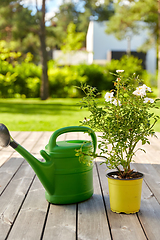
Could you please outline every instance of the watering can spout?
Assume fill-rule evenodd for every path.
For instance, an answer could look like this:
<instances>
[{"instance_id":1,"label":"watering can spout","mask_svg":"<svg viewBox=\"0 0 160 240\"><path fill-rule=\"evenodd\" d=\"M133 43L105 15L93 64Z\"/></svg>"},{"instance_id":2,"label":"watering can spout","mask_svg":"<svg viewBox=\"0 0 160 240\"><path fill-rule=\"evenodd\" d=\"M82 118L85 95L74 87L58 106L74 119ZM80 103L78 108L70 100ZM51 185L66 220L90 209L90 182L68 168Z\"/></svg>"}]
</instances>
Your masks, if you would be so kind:
<instances>
[{"instance_id":1,"label":"watering can spout","mask_svg":"<svg viewBox=\"0 0 160 240\"><path fill-rule=\"evenodd\" d=\"M18 153L24 157L25 159L30 165L36 174L46 191L51 195L55 194L54 193L53 174L54 176L54 164L51 160L50 156L43 150L40 152L42 156L43 158L44 156L45 161L43 162L40 161L36 158L20 145L18 143L18 145L15 149ZM10 144L11 148L15 143L11 142ZM52 175L51 177L50 173L51 171ZM14 139L13 141L15 142Z\"/></svg>"},{"instance_id":2,"label":"watering can spout","mask_svg":"<svg viewBox=\"0 0 160 240\"><path fill-rule=\"evenodd\" d=\"M31 154L24 148L19 144L11 137L9 132L6 126L5 125L0 123L0 144L2 147L6 147L9 145L16 150L19 154L25 158L25 159L30 165L36 174L42 184L47 192L50 194L54 194L54 191L53 180L49 173L48 175L48 169L50 169L50 172L52 167L52 174L54 171L54 164L49 156L49 155L43 153L43 149L42 152L42 157L43 155L46 161L44 162L42 162L40 161Z\"/></svg>"}]
</instances>

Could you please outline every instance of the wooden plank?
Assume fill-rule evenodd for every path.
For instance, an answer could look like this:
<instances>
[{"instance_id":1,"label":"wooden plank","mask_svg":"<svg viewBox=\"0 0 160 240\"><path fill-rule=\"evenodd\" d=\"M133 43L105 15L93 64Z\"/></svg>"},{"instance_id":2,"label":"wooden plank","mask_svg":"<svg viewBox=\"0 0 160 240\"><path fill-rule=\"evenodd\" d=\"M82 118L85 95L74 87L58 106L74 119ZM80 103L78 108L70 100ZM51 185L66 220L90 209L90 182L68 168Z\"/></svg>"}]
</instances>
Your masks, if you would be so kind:
<instances>
[{"instance_id":1,"label":"wooden plank","mask_svg":"<svg viewBox=\"0 0 160 240\"><path fill-rule=\"evenodd\" d=\"M73 205L50 205L50 208L48 216L45 230L43 238L44 240L47 239L47 240L51 237L49 236L54 236L54 238L59 240L63 239L68 240L76 239L76 204L71 204ZM57 139L57 141L72 140L78 139L78 134L77 132L75 133L68 133L60 135Z\"/></svg>"},{"instance_id":2,"label":"wooden plank","mask_svg":"<svg viewBox=\"0 0 160 240\"><path fill-rule=\"evenodd\" d=\"M27 150L27 151L31 153L38 154L39 157L40 155L38 151L37 153L37 145L40 144L41 140L42 142L41 137L43 133L41 132L21 132L21 138L24 140L18 141L16 142L20 144ZM16 157L20 156L21 158L21 155L14 150L14 155L15 153Z\"/></svg>"},{"instance_id":3,"label":"wooden plank","mask_svg":"<svg viewBox=\"0 0 160 240\"><path fill-rule=\"evenodd\" d=\"M14 138L21 132L19 131L10 131L10 135Z\"/></svg>"},{"instance_id":4,"label":"wooden plank","mask_svg":"<svg viewBox=\"0 0 160 240\"><path fill-rule=\"evenodd\" d=\"M144 174L144 179L142 189L142 196L140 212L138 214L139 217L142 225L145 230L148 239L152 239L154 240L159 239L160 231L159 227L160 225L160 206L158 202L159 202L160 182L159 175L156 170L156 168L154 168L152 164L146 163L146 159L137 157L136 159L136 163L133 164L137 170L143 172Z\"/></svg>"},{"instance_id":5,"label":"wooden plank","mask_svg":"<svg viewBox=\"0 0 160 240\"><path fill-rule=\"evenodd\" d=\"M17 171L24 160L23 158L11 158L10 160L3 165L0 169L0 196L3 190L4 190L8 183L12 178L16 171Z\"/></svg>"},{"instance_id":6,"label":"wooden plank","mask_svg":"<svg viewBox=\"0 0 160 240\"><path fill-rule=\"evenodd\" d=\"M145 154L144 152L139 150L138 152L137 150L136 156L134 158L135 162L140 163L146 163L155 164L159 164L160 154L160 140L153 137L150 137L149 139L151 143L150 145L148 144L143 145L139 142L137 146L138 149L138 147L143 149L147 152Z\"/></svg>"},{"instance_id":7,"label":"wooden plank","mask_svg":"<svg viewBox=\"0 0 160 240\"><path fill-rule=\"evenodd\" d=\"M0 169L0 194L11 179L13 175L18 169L24 160L25 159L21 157L21 155L14 150L14 152L11 156L10 154L10 160L3 165ZM19 138L20 142L22 142L24 147L27 148L28 151L32 151L32 149L34 150L37 142L42 133L40 131L39 133L33 132L32 133L26 132L22 132L21 136ZM0 154L1 156L1 151Z\"/></svg>"},{"instance_id":8,"label":"wooden plank","mask_svg":"<svg viewBox=\"0 0 160 240\"><path fill-rule=\"evenodd\" d=\"M105 210L103 202L97 174L95 166L94 168L94 195L88 200L84 202L78 204L78 240L86 240L84 239L91 240L107 240L111 239L109 228L108 224Z\"/></svg>"},{"instance_id":9,"label":"wooden plank","mask_svg":"<svg viewBox=\"0 0 160 240\"><path fill-rule=\"evenodd\" d=\"M30 136L31 132L27 131L22 131L24 132L19 132L19 133L17 136L16 134L15 141L20 144L25 144L26 139ZM4 150L14 152L15 151L12 147L8 146L7 148L4 148Z\"/></svg>"},{"instance_id":10,"label":"wooden plank","mask_svg":"<svg viewBox=\"0 0 160 240\"><path fill-rule=\"evenodd\" d=\"M140 211L138 214L138 215L147 235L148 239L152 240L156 240L160 239L160 206L157 201L156 199L145 183L146 182L143 182L142 191L142 198Z\"/></svg>"},{"instance_id":11,"label":"wooden plank","mask_svg":"<svg viewBox=\"0 0 160 240\"><path fill-rule=\"evenodd\" d=\"M1 149L0 154L0 166L2 166L7 160L8 162L9 157L10 159L12 155L15 151L12 147L8 146L9 147L5 147ZM30 133L31 132L18 132L20 133L15 132L15 135L17 139L17 142L20 144L26 141L24 140L29 137Z\"/></svg>"},{"instance_id":12,"label":"wooden plank","mask_svg":"<svg viewBox=\"0 0 160 240\"><path fill-rule=\"evenodd\" d=\"M135 158L135 162L138 163L143 164L147 164L152 165L152 166L155 170L156 171L156 175L154 176L157 176L156 178L154 177L154 182L159 185L160 185L159 177L160 175L160 163L159 165L160 159L160 139L157 139L152 137L151 139L150 137L151 145L146 144L144 147L146 153L145 153L141 151L138 152L136 157ZM147 174L151 175L153 174L147 173Z\"/></svg>"},{"instance_id":13,"label":"wooden plank","mask_svg":"<svg viewBox=\"0 0 160 240\"><path fill-rule=\"evenodd\" d=\"M31 186L34 174L29 165L25 161L21 167L20 166L24 159L16 152L12 155L6 152L11 159L0 168L0 193L7 186L0 198L0 239L5 239L9 231L8 239L14 240L15 239L41 239L41 235L45 221L48 204L44 196L44 190L37 177ZM149 240L159 239L160 232L159 228L160 222L160 206L157 201L159 188L159 173L160 167L159 162L159 150L158 146L159 142L155 141L151 146L144 146L150 154L137 155L135 168L138 166L141 171L145 173L145 181L154 192L150 191L144 181L143 186L141 209L139 213L130 215L112 213L109 208L108 186L106 176L105 165L98 166L102 186L103 190L105 203L113 240L129 239L130 240L134 239L141 240L146 239L140 224L140 221ZM92 240L96 239L101 240L111 239L108 224L99 184L96 170L94 168L94 184L95 192L92 198L82 203L78 204L78 219L76 212L76 204L68 205L50 205L47 221L45 226L43 239L55 239L59 240L63 239L68 240L76 239L83 240ZM29 151L33 153L36 157L40 157L39 152L48 142L52 132L21 132L19 138L14 139ZM90 136L84 137L79 133L68 137L68 134L60 136L60 141L67 139L86 139L90 140ZM78 220L78 231L76 234L76 222ZM3 156L4 153L1 149L0 156ZM7 185L9 179L13 180Z\"/></svg>"},{"instance_id":14,"label":"wooden plank","mask_svg":"<svg viewBox=\"0 0 160 240\"><path fill-rule=\"evenodd\" d=\"M41 193L45 191L39 182L40 189L37 188L38 180L36 180L36 181L31 188L22 208L19 215L18 216L15 223L9 236L9 239L39 239L42 232L45 217L47 209L48 204L45 198L44 194ZM69 210L68 218L66 218L66 224L65 222L66 230L62 227L62 223L61 219L59 219L60 212L57 208L57 206L51 206L46 228L49 229L47 232L46 238L48 239L53 236L52 232L54 230L54 234L56 234L56 225L58 229L58 225L57 219L61 220L60 221L61 229L60 233L58 232L63 238L64 239L68 233L70 240L73 233L73 232L68 229L71 227L72 218L70 218L70 212L71 206L66 206L66 209L63 205L62 208L63 208L61 212L62 214L62 219L64 219L64 213L65 213L67 217L67 210L68 208ZM49 139L46 140L51 133L47 133L42 135L39 140L34 147L33 152L35 152L45 144L45 145L48 143ZM23 226L22 227L22 231L18 232L17 231L19 225ZM75 206L74 208L73 206L75 216L76 216ZM54 222L53 217L55 217L55 225L52 223ZM75 226L75 217L74 218L74 228ZM57 212L56 216L55 212ZM51 223L51 228L50 226ZM52 235L50 233L51 232Z\"/></svg>"},{"instance_id":15,"label":"wooden plank","mask_svg":"<svg viewBox=\"0 0 160 240\"><path fill-rule=\"evenodd\" d=\"M79 140L87 140L91 141L91 138L88 133L80 132L79 131L77 138Z\"/></svg>"},{"instance_id":16,"label":"wooden plank","mask_svg":"<svg viewBox=\"0 0 160 240\"><path fill-rule=\"evenodd\" d=\"M5 151L1 151L0 154L0 167L6 162L10 159L13 154L14 150L11 152L10 150L9 152Z\"/></svg>"},{"instance_id":17,"label":"wooden plank","mask_svg":"<svg viewBox=\"0 0 160 240\"><path fill-rule=\"evenodd\" d=\"M28 136L24 135L23 136L23 142L21 142L21 144L25 149L26 147L26 150L30 151L34 148L37 143L41 138L42 132L29 132L29 135ZM21 132L24 133L26 132ZM17 142L19 143L18 140Z\"/></svg>"},{"instance_id":18,"label":"wooden plank","mask_svg":"<svg viewBox=\"0 0 160 240\"><path fill-rule=\"evenodd\" d=\"M83 141L83 139L87 140L91 140L91 136L87 133L79 132L78 135L78 139L82 139ZM101 140L100 139L100 136L103 134L99 132L97 132L95 133L97 137L97 141Z\"/></svg>"},{"instance_id":19,"label":"wooden plank","mask_svg":"<svg viewBox=\"0 0 160 240\"><path fill-rule=\"evenodd\" d=\"M52 134L52 132L48 132L50 131L46 132L36 132L36 136L38 134L40 134L38 139L37 140L37 141L34 147L34 152L32 151L34 153L39 153L41 149L45 149L46 144L47 145Z\"/></svg>"},{"instance_id":20,"label":"wooden plank","mask_svg":"<svg viewBox=\"0 0 160 240\"><path fill-rule=\"evenodd\" d=\"M29 152L37 158L37 159L42 158L40 154L40 150L41 150L40 146L43 146L43 137L42 139L43 132L31 132L28 138L23 142L22 146Z\"/></svg>"},{"instance_id":21,"label":"wooden plank","mask_svg":"<svg viewBox=\"0 0 160 240\"><path fill-rule=\"evenodd\" d=\"M52 135L52 132L41 132L41 134L38 139L35 145L33 150L31 150L31 153L37 158L42 160L43 159L41 155L40 154L40 150L45 149L45 147L48 143L51 135ZM38 132L35 133L38 134Z\"/></svg>"},{"instance_id":22,"label":"wooden plank","mask_svg":"<svg viewBox=\"0 0 160 240\"><path fill-rule=\"evenodd\" d=\"M56 205L50 204L50 207L46 224L44 233L43 240L47 240L51 238L51 236L54 236L54 239L61 240L75 240L76 238L76 204L68 205ZM61 134L57 139L56 141L63 141L69 139L71 136L71 134L64 133L66 134Z\"/></svg>"},{"instance_id":23,"label":"wooden plank","mask_svg":"<svg viewBox=\"0 0 160 240\"><path fill-rule=\"evenodd\" d=\"M133 164L132 165L134 169L136 169L144 174L144 179L147 184L152 191L159 203L160 205L160 176L159 172L160 170L160 166L158 165L153 166L153 165L149 163L145 163L143 159L138 156L135 159L136 162Z\"/></svg>"},{"instance_id":24,"label":"wooden plank","mask_svg":"<svg viewBox=\"0 0 160 240\"><path fill-rule=\"evenodd\" d=\"M11 169L10 176L11 178L13 173L14 175L14 170L17 165L20 160L24 162L15 175L3 193L0 199L1 224L0 227L3 231L3 234L7 234L7 233L14 222L17 212L21 209L21 205L30 185L35 174L32 169L26 161L15 151L13 155L14 156L18 156L18 158L13 158L2 166L2 170L5 167L6 171ZM42 134L41 132L37 133L38 132L22 132L18 141L18 143L20 139L24 147L29 151L34 150L34 147ZM8 202L5 200L9 199L10 201ZM0 233L2 232L0 229ZM0 238L1 240L1 236L0 234ZM44 200L45 202L45 197Z\"/></svg>"},{"instance_id":25,"label":"wooden plank","mask_svg":"<svg viewBox=\"0 0 160 240\"><path fill-rule=\"evenodd\" d=\"M63 240L75 240L76 238L76 204L66 205L52 205L51 203L50 207L46 225L44 234L43 239L44 240L52 239Z\"/></svg>"},{"instance_id":26,"label":"wooden plank","mask_svg":"<svg viewBox=\"0 0 160 240\"><path fill-rule=\"evenodd\" d=\"M111 232L114 240L133 240L137 239L138 240L142 240L146 239L140 224L136 215L137 214L128 214L130 215L124 214L119 214L115 213L110 210L109 195L108 182L106 177L107 171L105 164L99 165L101 164L97 163L98 169L100 175L100 179L103 191L105 202L108 214L109 221L111 228Z\"/></svg>"},{"instance_id":27,"label":"wooden plank","mask_svg":"<svg viewBox=\"0 0 160 240\"><path fill-rule=\"evenodd\" d=\"M78 134L80 133L76 132L68 132L70 133L66 133L65 136L65 140L77 140L78 138Z\"/></svg>"},{"instance_id":28,"label":"wooden plank","mask_svg":"<svg viewBox=\"0 0 160 240\"><path fill-rule=\"evenodd\" d=\"M14 240L12 239L19 240L29 240L33 239L33 240L42 238L41 237L42 231L44 224L47 210L48 206L48 203L45 198L45 191L38 178L36 176L36 178L27 196L19 214L13 226L9 235L8 240Z\"/></svg>"},{"instance_id":29,"label":"wooden plank","mask_svg":"<svg viewBox=\"0 0 160 240\"><path fill-rule=\"evenodd\" d=\"M15 151L13 148L9 147L2 147L4 148L0 147L0 166L2 166L7 160L8 162L8 160L12 155ZM18 140L22 140L20 135L20 132L13 132L13 136L18 136L16 137L20 139ZM18 137L19 135L20 137Z\"/></svg>"},{"instance_id":30,"label":"wooden plank","mask_svg":"<svg viewBox=\"0 0 160 240\"><path fill-rule=\"evenodd\" d=\"M35 174L31 168L28 163L24 162L18 171L14 176L12 180L3 193L0 198L0 239L5 239L6 236L11 227L22 204L29 187Z\"/></svg>"},{"instance_id":31,"label":"wooden plank","mask_svg":"<svg viewBox=\"0 0 160 240\"><path fill-rule=\"evenodd\" d=\"M156 132L156 136L158 137L149 137L149 139L151 143L151 146L152 144L156 146L156 147L159 146L160 142L160 132Z\"/></svg>"}]
</instances>

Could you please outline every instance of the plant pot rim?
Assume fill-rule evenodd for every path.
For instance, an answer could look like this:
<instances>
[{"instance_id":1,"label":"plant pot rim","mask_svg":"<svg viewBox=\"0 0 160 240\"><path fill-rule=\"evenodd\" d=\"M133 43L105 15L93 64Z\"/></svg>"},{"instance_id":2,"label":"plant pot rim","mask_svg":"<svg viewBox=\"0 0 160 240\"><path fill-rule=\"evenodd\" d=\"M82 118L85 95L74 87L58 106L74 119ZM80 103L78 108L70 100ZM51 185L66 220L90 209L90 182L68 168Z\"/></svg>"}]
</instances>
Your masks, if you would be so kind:
<instances>
[{"instance_id":1,"label":"plant pot rim","mask_svg":"<svg viewBox=\"0 0 160 240\"><path fill-rule=\"evenodd\" d=\"M122 181L126 180L124 181L130 181L140 179L144 177L144 174L140 172L136 171L133 171L133 173L138 173L140 176L136 178L124 179L126 178L119 179L121 178L113 178L112 175L117 175L115 174L119 172L117 171L112 171L106 174L107 179L108 178Z\"/></svg>"}]
</instances>

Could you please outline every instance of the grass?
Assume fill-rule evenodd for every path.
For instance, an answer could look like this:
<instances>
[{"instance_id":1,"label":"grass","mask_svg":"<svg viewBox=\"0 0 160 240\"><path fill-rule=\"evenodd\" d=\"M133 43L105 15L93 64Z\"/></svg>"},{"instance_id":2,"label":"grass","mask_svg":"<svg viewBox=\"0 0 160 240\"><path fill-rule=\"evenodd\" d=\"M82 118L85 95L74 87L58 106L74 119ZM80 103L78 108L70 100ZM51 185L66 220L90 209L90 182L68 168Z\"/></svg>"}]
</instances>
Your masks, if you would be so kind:
<instances>
[{"instance_id":1,"label":"grass","mask_svg":"<svg viewBox=\"0 0 160 240\"><path fill-rule=\"evenodd\" d=\"M87 111L83 110L80 110L80 106L78 105L79 101L78 99L70 99L64 98L66 99L51 99L44 101L37 99L0 99L0 122L6 125L10 131L54 131L62 127L74 125L79 125L79 121L84 119L87 115Z\"/></svg>"},{"instance_id":2,"label":"grass","mask_svg":"<svg viewBox=\"0 0 160 240\"><path fill-rule=\"evenodd\" d=\"M37 99L0 99L0 122L6 125L10 131L54 131L62 127L71 126L80 124L79 121L84 119L84 117L88 117L89 113L85 110L80 108L79 103L79 99L72 99L64 98L59 99L55 98L56 99L51 99L44 101ZM160 132L160 119L155 126L155 131ZM160 115L160 109L155 109L154 112L158 115ZM158 104L160 108L160 101Z\"/></svg>"}]
</instances>

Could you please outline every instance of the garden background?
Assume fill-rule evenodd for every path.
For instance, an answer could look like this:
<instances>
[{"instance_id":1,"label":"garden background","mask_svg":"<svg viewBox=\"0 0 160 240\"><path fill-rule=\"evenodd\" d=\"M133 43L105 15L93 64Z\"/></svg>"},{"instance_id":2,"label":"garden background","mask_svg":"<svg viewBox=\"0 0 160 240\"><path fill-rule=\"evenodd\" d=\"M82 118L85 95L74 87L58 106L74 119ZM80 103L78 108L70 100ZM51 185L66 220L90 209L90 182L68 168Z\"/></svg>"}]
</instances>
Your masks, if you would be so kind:
<instances>
[{"instance_id":1,"label":"garden background","mask_svg":"<svg viewBox=\"0 0 160 240\"><path fill-rule=\"evenodd\" d=\"M83 96L81 90L77 88L82 84L88 84L97 88L101 93L100 98L103 99L105 92L110 90L114 87L112 82L116 79L112 73L116 73L116 69L123 69L128 76L134 73L144 79L144 83L148 86L152 88L153 92L150 96L156 98L158 94L157 83L157 73L153 74L149 74L142 66L142 60L131 56L129 52L119 60L112 60L105 65L92 64L66 65L60 66L56 61L52 60L50 53L52 49L61 49L65 52L75 51L85 47L85 40L88 24L91 19L98 21L110 20L110 31L121 34L121 38L125 38L129 29L135 31L135 28L130 23L130 19L125 19L127 26L117 29L112 24L113 19L116 15L117 11L122 11L119 21L123 18L123 14L126 14L129 8L132 13L132 18L134 18L134 12L132 8L137 6L140 3L136 1L131 5L120 4L121 0L114 4L110 0L98 5L96 0L88 1L83 1L83 11L76 5L82 1L77 3L73 1L67 2L63 2L58 11L49 21L44 17L47 12L46 1L44 0L40 6L37 5L34 11L23 5L23 1L1 1L0 15L1 19L0 24L0 101L1 105L0 109L0 121L8 126L9 130L19 130L26 131L30 130L39 131L53 131L61 127L72 125L79 125L88 114L84 109L80 109L79 101ZM149 19L144 19L148 26L155 25L154 31L148 41L143 48L144 52L152 43L151 41L158 32L158 28L155 30L158 25L158 19L156 14L151 14ZM133 21L142 20L142 14L147 13L148 8L140 8L141 10L136 16L139 16ZM150 13L157 9L156 0L150 6ZM160 132L160 124L157 123L155 130ZM143 1L147 4L147 0ZM159 113L159 109L155 109Z\"/></svg>"}]
</instances>

